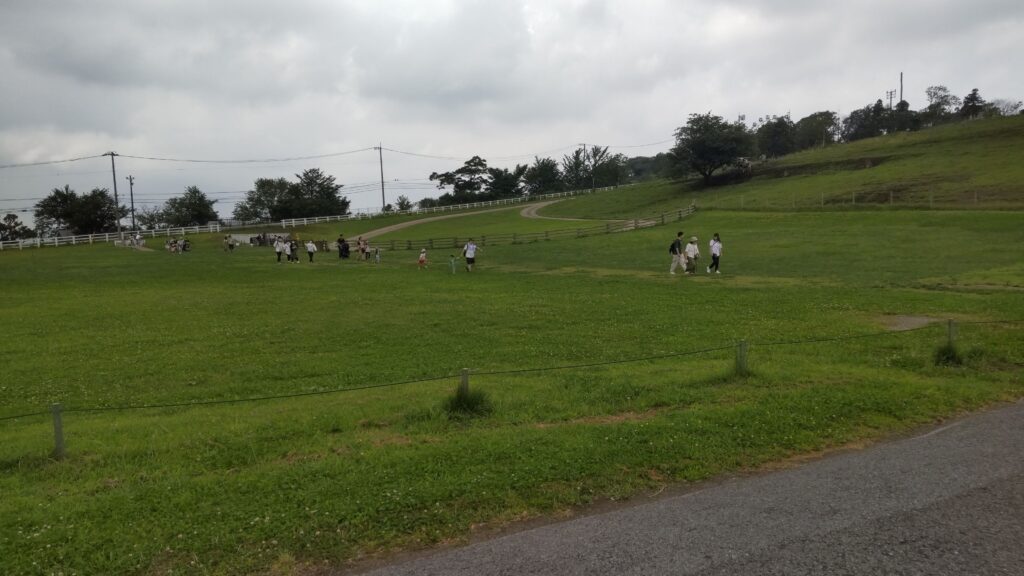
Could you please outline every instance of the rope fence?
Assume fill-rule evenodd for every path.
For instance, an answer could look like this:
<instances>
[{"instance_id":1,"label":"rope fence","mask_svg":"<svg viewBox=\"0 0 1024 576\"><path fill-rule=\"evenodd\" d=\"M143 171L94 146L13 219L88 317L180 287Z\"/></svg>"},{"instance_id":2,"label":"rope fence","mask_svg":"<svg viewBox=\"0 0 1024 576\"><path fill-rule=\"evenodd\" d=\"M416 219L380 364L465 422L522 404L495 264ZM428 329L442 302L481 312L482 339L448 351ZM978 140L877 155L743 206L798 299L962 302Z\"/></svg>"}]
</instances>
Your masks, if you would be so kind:
<instances>
[{"instance_id":1,"label":"rope fence","mask_svg":"<svg viewBox=\"0 0 1024 576\"><path fill-rule=\"evenodd\" d=\"M375 389L379 389L460 378L460 390L468 390L470 373L476 376L494 376L582 369L702 355L732 349L736 350L735 369L737 375L749 374L747 358L750 347L764 347L797 346L903 335L939 327L941 323L932 323L914 328L896 331L892 330L824 337L818 337L795 340L752 342L741 340L731 344L692 350L603 361L517 369L481 371L471 371L465 367L456 373L360 386L230 399L215 399L173 403L64 408L60 403L52 404L49 410L9 415L0 417L0 422L4 422L49 415L53 418L55 441L54 458L59 460L64 457L64 439L62 415L68 413L100 413L235 404L337 394ZM955 343L958 325L1007 325L1024 323L1024 319L955 322L951 320L945 321L947 342L950 346Z\"/></svg>"}]
</instances>

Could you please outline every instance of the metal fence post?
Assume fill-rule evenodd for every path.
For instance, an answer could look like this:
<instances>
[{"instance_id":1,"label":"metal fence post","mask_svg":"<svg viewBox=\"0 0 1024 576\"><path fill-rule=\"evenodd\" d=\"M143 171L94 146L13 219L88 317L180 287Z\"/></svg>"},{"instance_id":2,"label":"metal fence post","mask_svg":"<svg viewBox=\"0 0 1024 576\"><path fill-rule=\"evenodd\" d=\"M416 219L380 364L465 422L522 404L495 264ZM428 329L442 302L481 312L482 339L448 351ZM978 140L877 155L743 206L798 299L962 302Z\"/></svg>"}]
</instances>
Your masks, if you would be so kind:
<instances>
[{"instance_id":1,"label":"metal fence post","mask_svg":"<svg viewBox=\"0 0 1024 576\"><path fill-rule=\"evenodd\" d=\"M955 321L951 319L947 319L947 340L948 344L951 348L955 346L957 329Z\"/></svg>"},{"instance_id":2,"label":"metal fence post","mask_svg":"<svg viewBox=\"0 0 1024 576\"><path fill-rule=\"evenodd\" d=\"M744 340L740 340L737 344L735 364L735 370L738 375L744 375L748 373L747 357L748 347L748 343Z\"/></svg>"},{"instance_id":3,"label":"metal fence post","mask_svg":"<svg viewBox=\"0 0 1024 576\"><path fill-rule=\"evenodd\" d=\"M459 394L464 395L468 394L469 390L469 368L463 368L461 372L461 378L459 388Z\"/></svg>"},{"instance_id":4,"label":"metal fence post","mask_svg":"<svg viewBox=\"0 0 1024 576\"><path fill-rule=\"evenodd\" d=\"M53 454L54 459L59 460L63 460L65 456L64 441L62 426L62 420L61 416L62 410L62 406L59 402L51 405L51 410L53 417L55 441L55 448Z\"/></svg>"}]
</instances>

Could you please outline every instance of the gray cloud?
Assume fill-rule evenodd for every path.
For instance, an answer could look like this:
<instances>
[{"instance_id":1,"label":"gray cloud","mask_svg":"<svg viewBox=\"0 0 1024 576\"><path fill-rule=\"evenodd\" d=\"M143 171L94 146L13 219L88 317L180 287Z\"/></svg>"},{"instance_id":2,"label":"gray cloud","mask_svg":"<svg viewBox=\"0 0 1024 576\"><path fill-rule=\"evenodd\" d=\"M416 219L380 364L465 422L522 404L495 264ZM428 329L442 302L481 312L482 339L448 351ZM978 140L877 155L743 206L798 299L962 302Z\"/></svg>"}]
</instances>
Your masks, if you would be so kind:
<instances>
[{"instance_id":1,"label":"gray cloud","mask_svg":"<svg viewBox=\"0 0 1024 576\"><path fill-rule=\"evenodd\" d=\"M1024 4L1003 0L972 2L910 0L896 4L874 0L826 3L810 1L704 0L573 0L297 1L188 1L71 3L15 0L0 4L0 164L77 156L115 150L124 153L199 158L248 158L319 154L370 146L382 141L391 147L446 156L507 155L546 150L583 141L610 144L633 144L667 139L690 113L710 110L727 117L790 113L796 118L824 108L846 113L882 97L906 72L906 97L916 109L924 105L924 87L943 83L960 96L977 86L986 98L1023 98L1024 88L1015 57L1024 47ZM245 190L260 176L291 176L309 163L208 167L122 160L154 197L169 197L192 183L211 191ZM67 182L81 189L111 185L101 162L26 170L0 170L0 212L11 205L4 198L38 196ZM373 153L326 160L318 164L350 184L380 177ZM417 179L460 163L392 155L386 158L386 178ZM373 195L352 196L355 206L373 204ZM434 192L426 188L408 194L415 198ZM230 212L229 195L218 205ZM657 147L626 152L653 153Z\"/></svg>"}]
</instances>

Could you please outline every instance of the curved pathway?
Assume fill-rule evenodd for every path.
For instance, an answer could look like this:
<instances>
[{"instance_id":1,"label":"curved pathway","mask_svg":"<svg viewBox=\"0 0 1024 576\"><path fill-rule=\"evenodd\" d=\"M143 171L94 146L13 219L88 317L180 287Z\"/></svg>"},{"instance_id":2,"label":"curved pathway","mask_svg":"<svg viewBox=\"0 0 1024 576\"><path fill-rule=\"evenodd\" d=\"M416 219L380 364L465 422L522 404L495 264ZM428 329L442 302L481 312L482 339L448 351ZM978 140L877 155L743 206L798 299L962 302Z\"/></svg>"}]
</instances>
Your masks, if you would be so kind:
<instances>
[{"instance_id":1,"label":"curved pathway","mask_svg":"<svg viewBox=\"0 0 1024 576\"><path fill-rule=\"evenodd\" d=\"M492 209L457 213L419 219L409 221L388 226L362 233L357 235L365 239L369 239L392 232L425 223L448 219L475 215L506 210L511 210L516 208L516 206Z\"/></svg>"},{"instance_id":2,"label":"curved pathway","mask_svg":"<svg viewBox=\"0 0 1024 576\"><path fill-rule=\"evenodd\" d=\"M709 483L691 492L646 502L637 497L635 506L531 529L460 548L441 551L372 571L373 576L456 575L637 575L830 574L860 576L883 574L922 575L989 575L1020 574L1024 556L1024 401L975 415L863 450L839 453L793 469Z\"/></svg>"},{"instance_id":3,"label":"curved pathway","mask_svg":"<svg viewBox=\"0 0 1024 576\"><path fill-rule=\"evenodd\" d=\"M538 213L540 209L552 204L563 201L564 199L555 200L535 203L523 208L520 212L521 217L565 221L617 222L624 222L626 225L617 231L624 231L654 226L658 223L653 220L632 219L628 220L601 220L578 218L555 217L543 216Z\"/></svg>"}]
</instances>

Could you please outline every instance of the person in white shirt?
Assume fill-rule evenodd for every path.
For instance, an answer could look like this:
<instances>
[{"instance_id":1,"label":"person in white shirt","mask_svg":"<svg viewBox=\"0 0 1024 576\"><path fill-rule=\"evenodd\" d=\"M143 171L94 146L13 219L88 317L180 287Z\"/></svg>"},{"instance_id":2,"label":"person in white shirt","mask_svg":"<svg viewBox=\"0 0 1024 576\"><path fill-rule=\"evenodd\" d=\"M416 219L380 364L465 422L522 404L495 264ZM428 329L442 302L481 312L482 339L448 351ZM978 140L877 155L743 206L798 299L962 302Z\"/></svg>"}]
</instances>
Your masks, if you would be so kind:
<instances>
[{"instance_id":1,"label":"person in white shirt","mask_svg":"<svg viewBox=\"0 0 1024 576\"><path fill-rule=\"evenodd\" d=\"M464 247L463 254L466 264L466 271L471 272L475 263L475 254L478 249L477 245L474 243L471 237L468 242Z\"/></svg>"},{"instance_id":2,"label":"person in white shirt","mask_svg":"<svg viewBox=\"0 0 1024 576\"><path fill-rule=\"evenodd\" d=\"M310 263L313 263L314 259L314 255L317 251L317 247L313 241L309 240L305 245L309 260Z\"/></svg>"},{"instance_id":3,"label":"person in white shirt","mask_svg":"<svg viewBox=\"0 0 1024 576\"><path fill-rule=\"evenodd\" d=\"M423 269L427 267L427 252L424 247L419 254L418 265L419 269Z\"/></svg>"},{"instance_id":4,"label":"person in white shirt","mask_svg":"<svg viewBox=\"0 0 1024 576\"><path fill-rule=\"evenodd\" d=\"M696 236L692 236L689 241L684 250L686 258L685 274L695 274L695 263L700 257L699 248L697 244L698 240Z\"/></svg>"},{"instance_id":5,"label":"person in white shirt","mask_svg":"<svg viewBox=\"0 0 1024 576\"><path fill-rule=\"evenodd\" d=\"M277 262L280 263L281 261L281 256L284 250L285 243L283 241L280 237L277 237L274 242L273 246L277 257Z\"/></svg>"},{"instance_id":6,"label":"person in white shirt","mask_svg":"<svg viewBox=\"0 0 1024 576\"><path fill-rule=\"evenodd\" d=\"M707 273L711 273L713 268L716 274L720 274L719 268L720 258L722 250L722 244L718 233L715 233L709 243L709 247L712 259L712 263L707 268Z\"/></svg>"}]
</instances>

